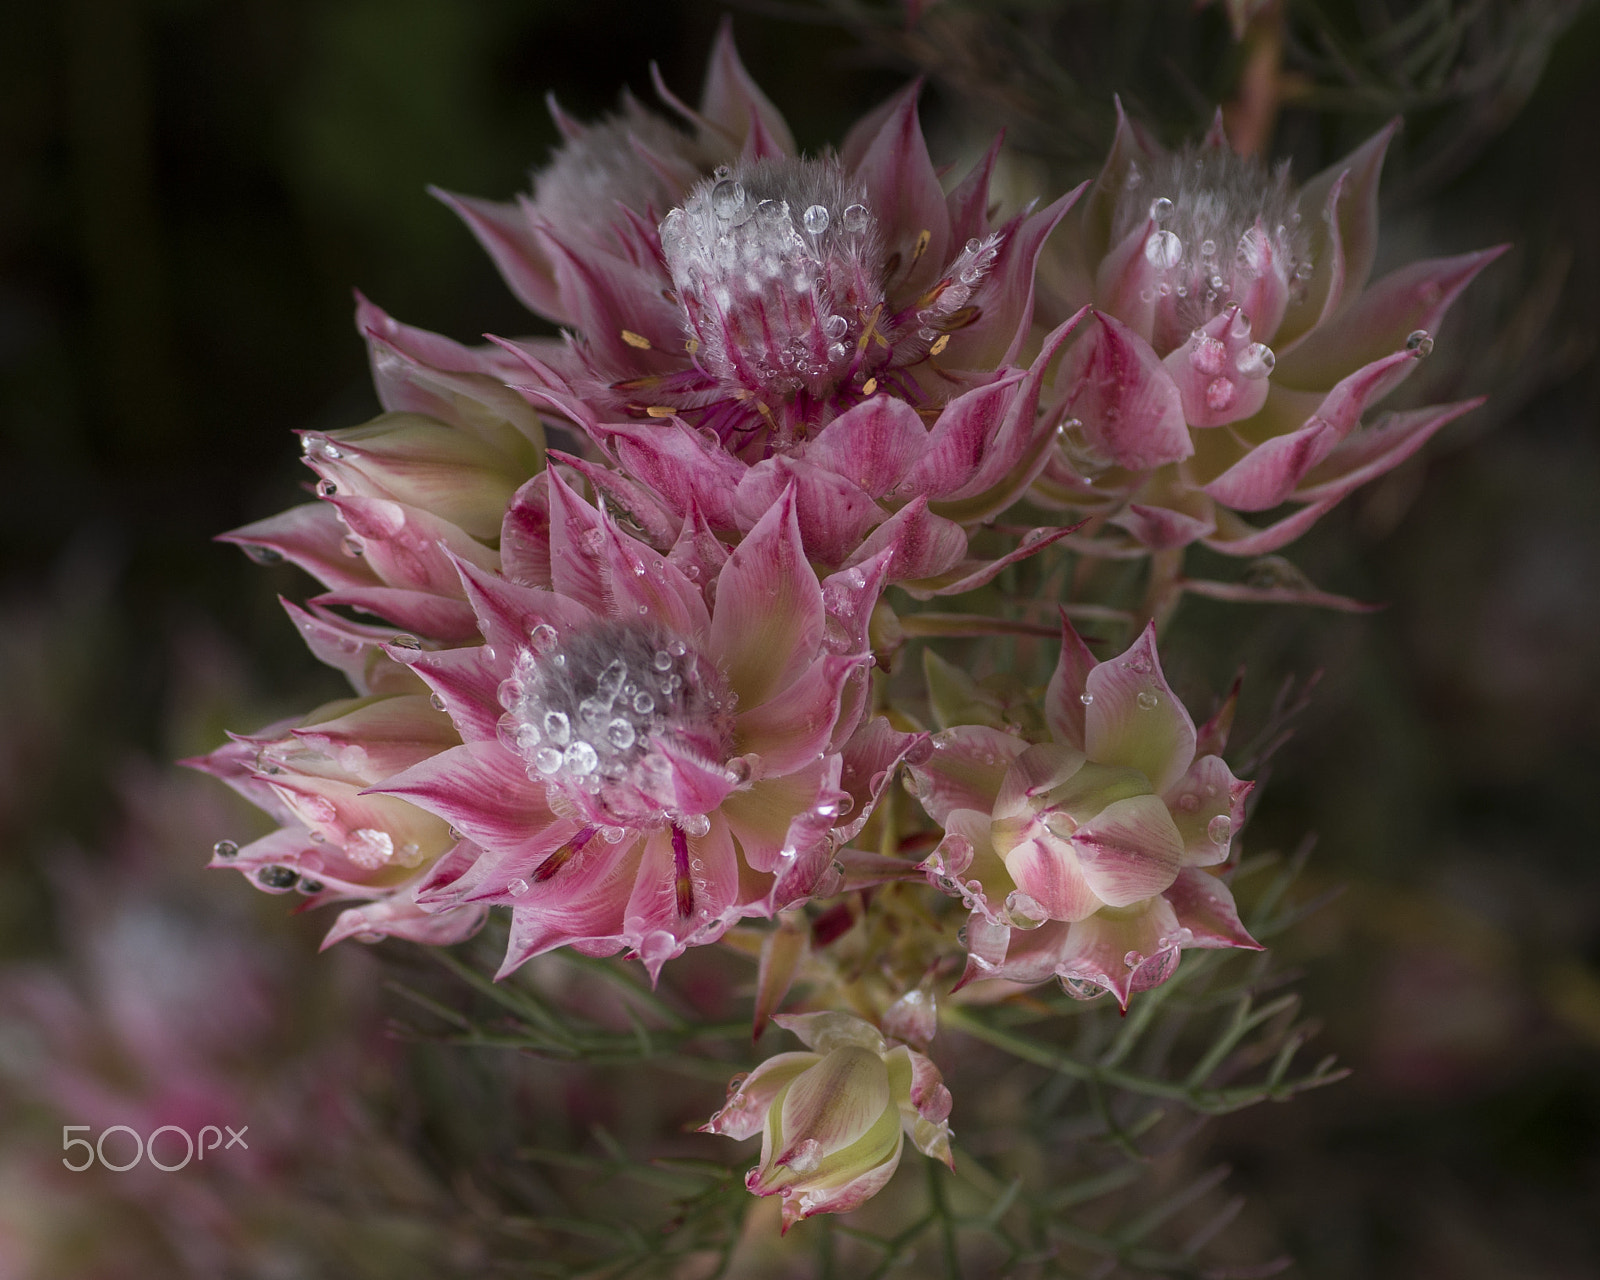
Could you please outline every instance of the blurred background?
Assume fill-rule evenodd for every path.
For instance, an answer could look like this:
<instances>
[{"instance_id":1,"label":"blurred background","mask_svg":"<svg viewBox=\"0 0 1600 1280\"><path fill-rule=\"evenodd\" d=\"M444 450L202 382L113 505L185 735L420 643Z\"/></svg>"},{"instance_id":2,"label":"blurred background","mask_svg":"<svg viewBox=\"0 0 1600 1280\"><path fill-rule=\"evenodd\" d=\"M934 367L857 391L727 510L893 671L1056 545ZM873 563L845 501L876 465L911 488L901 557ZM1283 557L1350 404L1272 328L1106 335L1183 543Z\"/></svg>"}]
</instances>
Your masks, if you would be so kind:
<instances>
[{"instance_id":1,"label":"blurred background","mask_svg":"<svg viewBox=\"0 0 1600 1280\"><path fill-rule=\"evenodd\" d=\"M307 593L293 569L255 566L211 536L291 505L308 482L291 430L351 426L378 411L351 316L354 286L402 320L462 339L535 329L466 232L424 186L508 198L554 145L544 94L582 118L608 111L624 84L649 101L649 63L691 97L723 8L696 0L381 0L70 0L7 7L0 49L0 422L7 475L0 541L0 1277L530 1275L484 1239L481 1169L507 1141L581 1145L582 1082L528 1059L481 1069L386 1034L386 980L417 962L393 944L315 954L324 922L202 869L214 840L253 835L259 818L172 760L343 692L300 644L274 597ZM1173 684L1199 707L1248 664L1242 721L1259 726L1283 677L1324 673L1274 771L1250 839L1257 850L1319 837L1302 892L1344 889L1279 946L1352 1078L1333 1088L1210 1123L1196 1140L1251 1200L1246 1229L1308 1277L1592 1277L1600 1257L1600 476L1600 243L1599 12L1557 0L1296 5L1150 3L934 2L909 29L905 7L839 1L736 9L742 57L812 150L920 69L936 159L962 157L1003 123L1019 153L1012 186L1058 189L1093 173L1110 135L1112 92L1170 143L1204 128L1217 101L1241 102L1270 70L1273 153L1311 174L1400 111L1408 123L1386 166L1379 267L1509 240L1517 246L1458 303L1416 388L1430 400L1490 392L1491 402L1336 512L1286 554L1320 586L1386 606L1365 617L1187 600L1173 625ZM68 1175L55 1144L60 1124L224 1124L247 1118L260 1147L223 1177ZM642 1104L616 1122L643 1134L680 1116Z\"/></svg>"}]
</instances>

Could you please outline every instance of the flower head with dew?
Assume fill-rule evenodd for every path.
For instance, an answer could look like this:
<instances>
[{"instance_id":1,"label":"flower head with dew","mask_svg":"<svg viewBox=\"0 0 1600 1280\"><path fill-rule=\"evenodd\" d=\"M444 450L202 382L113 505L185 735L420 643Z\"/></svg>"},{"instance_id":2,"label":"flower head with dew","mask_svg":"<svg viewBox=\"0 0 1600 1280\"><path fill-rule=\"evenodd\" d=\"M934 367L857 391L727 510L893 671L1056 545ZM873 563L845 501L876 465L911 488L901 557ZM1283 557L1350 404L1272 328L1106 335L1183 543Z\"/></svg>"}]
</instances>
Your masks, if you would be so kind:
<instances>
[{"instance_id":1,"label":"flower head with dew","mask_svg":"<svg viewBox=\"0 0 1600 1280\"><path fill-rule=\"evenodd\" d=\"M468 865L444 864L418 900L436 911L482 902L511 906L513 922L503 973L557 945L601 955L629 948L656 977L663 963L689 945L711 942L740 917L770 914L835 882L833 852L858 829L887 779L887 771L865 788L842 785L852 734L863 714L869 654L866 629L892 549L871 565L820 581L802 554L792 495L782 497L732 551L692 524L665 556L624 532L610 515L584 501L558 470L535 479L509 511L502 551L529 575L520 582L457 564L486 641L482 646L401 654L444 705L464 740L375 788L439 815L479 851ZM528 545L529 508L542 512L542 544Z\"/></svg>"},{"instance_id":2,"label":"flower head with dew","mask_svg":"<svg viewBox=\"0 0 1600 1280\"><path fill-rule=\"evenodd\" d=\"M1131 993L1160 984L1175 971L1182 948L1258 946L1241 925L1227 885L1210 870L1226 863L1245 815L1244 801L1253 784L1236 780L1220 755L1232 704L1199 731L1164 679L1151 626L1121 656L1098 663L1063 617L1063 645L1044 708L1051 740L1033 743L995 727L960 723L937 734L930 759L911 768L912 786L924 808L947 833L926 866L930 881L969 905L967 980L985 976L1032 984L1056 976L1070 993L1085 997L1107 989L1125 1008Z\"/></svg>"},{"instance_id":3,"label":"flower head with dew","mask_svg":"<svg viewBox=\"0 0 1600 1280\"><path fill-rule=\"evenodd\" d=\"M1228 554L1256 556L1288 543L1355 488L1409 458L1440 427L1476 405L1475 401L1396 413L1363 427L1364 411L1397 387L1432 349L1438 325L1455 297L1503 248L1410 264L1368 286L1376 245L1378 176L1394 124L1296 191L1286 170L1233 152L1218 120L1201 144L1168 153L1120 115L1117 137L1100 177L1048 247L1040 269L1046 312L1092 304L1092 318L1065 357L1053 391L1065 428L1062 446L1035 485L1034 496L1049 505L1078 510L1111 527L1097 545L1106 555L1178 548L1196 541ZM1287 504L1297 508L1258 528L1243 517Z\"/></svg>"},{"instance_id":4,"label":"flower head with dew","mask_svg":"<svg viewBox=\"0 0 1600 1280\"><path fill-rule=\"evenodd\" d=\"M545 211L546 177L554 184L579 148L592 166L599 148L628 149L613 165L631 172L639 139L600 128L574 137L536 184L540 197L517 207L457 203L524 302L568 327L563 341L507 340L476 364L582 431L632 482L625 503L645 528L681 523L691 502L719 537L742 536L784 488L794 484L808 556L830 569L876 552L865 542L897 540L907 549L890 574L931 592L964 589L988 562L966 562L965 528L999 511L1024 491L1048 460L1056 420L1039 399L1041 380L1072 328L1048 336L1027 368L1018 363L1032 337L1033 271L1041 247L1077 193L1042 210L991 220L989 183L995 149L952 191L944 192L920 129L914 86L856 125L837 154L801 157L765 99L744 83L743 148L683 186L666 209L654 203L672 166L653 164L632 195L617 189L605 237L577 230ZM529 229L520 239L503 231L515 222Z\"/></svg>"},{"instance_id":5,"label":"flower head with dew","mask_svg":"<svg viewBox=\"0 0 1600 1280\"><path fill-rule=\"evenodd\" d=\"M703 1131L739 1139L762 1135L760 1162L746 1175L746 1187L758 1196L781 1196L784 1230L813 1214L849 1212L881 1190L897 1168L906 1136L922 1153L951 1165L948 1122L952 1098L931 1060L905 1045L891 1046L874 1026L850 1015L831 1012L777 1016L774 1021L800 1038L808 1051L781 1053L732 1083L726 1105L703 1127Z\"/></svg>"}]
</instances>

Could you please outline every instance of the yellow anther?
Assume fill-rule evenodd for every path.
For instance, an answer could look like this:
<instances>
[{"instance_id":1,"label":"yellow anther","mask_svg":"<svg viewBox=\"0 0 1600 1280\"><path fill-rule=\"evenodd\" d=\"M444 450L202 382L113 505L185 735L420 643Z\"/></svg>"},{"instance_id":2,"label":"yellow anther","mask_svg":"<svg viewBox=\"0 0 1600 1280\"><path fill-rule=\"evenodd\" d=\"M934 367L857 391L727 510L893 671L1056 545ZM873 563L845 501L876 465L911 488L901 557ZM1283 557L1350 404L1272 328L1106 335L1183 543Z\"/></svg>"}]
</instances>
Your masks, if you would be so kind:
<instances>
[{"instance_id":1,"label":"yellow anther","mask_svg":"<svg viewBox=\"0 0 1600 1280\"><path fill-rule=\"evenodd\" d=\"M870 396L874 394L877 388L877 379L874 377L867 380L862 386L861 391L864 396Z\"/></svg>"},{"instance_id":2,"label":"yellow anther","mask_svg":"<svg viewBox=\"0 0 1600 1280\"><path fill-rule=\"evenodd\" d=\"M950 341L950 334L943 334L934 341L929 350L930 356L936 356L942 353L946 348Z\"/></svg>"},{"instance_id":3,"label":"yellow anther","mask_svg":"<svg viewBox=\"0 0 1600 1280\"><path fill-rule=\"evenodd\" d=\"M931 230L923 229L919 234L913 252L912 261L916 262L927 250L931 242Z\"/></svg>"},{"instance_id":4,"label":"yellow anther","mask_svg":"<svg viewBox=\"0 0 1600 1280\"><path fill-rule=\"evenodd\" d=\"M647 415L652 418L667 418L675 416L676 412L674 408L667 406L649 406L646 410Z\"/></svg>"},{"instance_id":5,"label":"yellow anther","mask_svg":"<svg viewBox=\"0 0 1600 1280\"><path fill-rule=\"evenodd\" d=\"M642 335L624 328L621 332L621 337L626 344L637 349L648 350L653 346L650 341Z\"/></svg>"},{"instance_id":6,"label":"yellow anther","mask_svg":"<svg viewBox=\"0 0 1600 1280\"><path fill-rule=\"evenodd\" d=\"M700 345L699 340L695 338L690 338L685 341L685 349L688 354L692 356L698 353Z\"/></svg>"}]
</instances>

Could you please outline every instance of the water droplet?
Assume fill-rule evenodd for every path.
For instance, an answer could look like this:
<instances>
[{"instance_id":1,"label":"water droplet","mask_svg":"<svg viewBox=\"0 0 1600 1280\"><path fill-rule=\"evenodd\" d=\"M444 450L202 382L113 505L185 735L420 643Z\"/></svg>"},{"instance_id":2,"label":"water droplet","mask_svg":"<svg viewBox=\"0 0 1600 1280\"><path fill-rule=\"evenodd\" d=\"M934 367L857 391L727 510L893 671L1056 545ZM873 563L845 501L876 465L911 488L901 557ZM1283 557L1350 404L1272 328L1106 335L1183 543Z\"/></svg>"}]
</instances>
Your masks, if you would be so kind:
<instances>
[{"instance_id":1,"label":"water droplet","mask_svg":"<svg viewBox=\"0 0 1600 1280\"><path fill-rule=\"evenodd\" d=\"M795 1172L803 1175L814 1171L821 1163L823 1156L823 1150L820 1142L813 1138L806 1138L794 1146L782 1163Z\"/></svg>"},{"instance_id":2,"label":"water droplet","mask_svg":"<svg viewBox=\"0 0 1600 1280\"><path fill-rule=\"evenodd\" d=\"M281 563L285 557L276 549L258 544L243 544L242 549L249 559L258 564L265 565L273 565Z\"/></svg>"},{"instance_id":3,"label":"water droplet","mask_svg":"<svg viewBox=\"0 0 1600 1280\"><path fill-rule=\"evenodd\" d=\"M550 710L545 713L543 727L544 734L557 746L564 746L569 742L571 727L569 717L562 711Z\"/></svg>"},{"instance_id":4,"label":"water droplet","mask_svg":"<svg viewBox=\"0 0 1600 1280\"><path fill-rule=\"evenodd\" d=\"M656 671L663 672L670 670L673 664L671 655L662 649L653 653L652 664Z\"/></svg>"},{"instance_id":5,"label":"water droplet","mask_svg":"<svg viewBox=\"0 0 1600 1280\"><path fill-rule=\"evenodd\" d=\"M552 775L559 771L562 766L564 758L562 752L550 747L543 747L537 751L534 762L537 769L541 774Z\"/></svg>"},{"instance_id":6,"label":"water droplet","mask_svg":"<svg viewBox=\"0 0 1600 1280\"><path fill-rule=\"evenodd\" d=\"M841 218L843 228L848 232L857 233L866 229L869 216L867 208L858 202L847 206L843 211Z\"/></svg>"},{"instance_id":7,"label":"water droplet","mask_svg":"<svg viewBox=\"0 0 1600 1280\"><path fill-rule=\"evenodd\" d=\"M688 836L699 838L703 837L709 833L711 826L710 818L704 814L693 814L682 817L677 824Z\"/></svg>"},{"instance_id":8,"label":"water droplet","mask_svg":"<svg viewBox=\"0 0 1600 1280\"><path fill-rule=\"evenodd\" d=\"M238 843L225 839L216 842L213 846L213 854L219 858L230 859L238 855L239 849Z\"/></svg>"},{"instance_id":9,"label":"water droplet","mask_svg":"<svg viewBox=\"0 0 1600 1280\"><path fill-rule=\"evenodd\" d=\"M1138 694L1136 700L1139 707L1144 710L1153 710L1158 704L1160 698L1153 692L1146 690Z\"/></svg>"},{"instance_id":10,"label":"water droplet","mask_svg":"<svg viewBox=\"0 0 1600 1280\"><path fill-rule=\"evenodd\" d=\"M848 330L848 322L844 316L837 314L832 314L827 317L822 326L825 336L835 340L842 339Z\"/></svg>"},{"instance_id":11,"label":"water droplet","mask_svg":"<svg viewBox=\"0 0 1600 1280\"><path fill-rule=\"evenodd\" d=\"M273 890L286 890L293 887L299 879L299 873L291 868L275 864L261 867L256 874L256 879L263 887Z\"/></svg>"},{"instance_id":12,"label":"water droplet","mask_svg":"<svg viewBox=\"0 0 1600 1280\"><path fill-rule=\"evenodd\" d=\"M626 719L618 717L610 722L606 730L606 740L617 750L624 751L632 747L636 739L636 732L631 722Z\"/></svg>"},{"instance_id":13,"label":"water droplet","mask_svg":"<svg viewBox=\"0 0 1600 1280\"><path fill-rule=\"evenodd\" d=\"M338 492L337 484L333 480L324 479L319 481L316 487L316 491L318 495L325 498L335 496Z\"/></svg>"},{"instance_id":14,"label":"water droplet","mask_svg":"<svg viewBox=\"0 0 1600 1280\"><path fill-rule=\"evenodd\" d=\"M1010 925L1015 929L1030 930L1043 924L1048 917L1048 912L1038 901L1020 890L1009 893L1003 906Z\"/></svg>"},{"instance_id":15,"label":"water droplet","mask_svg":"<svg viewBox=\"0 0 1600 1280\"><path fill-rule=\"evenodd\" d=\"M608 843L613 845L621 843L628 833L624 827L613 825L607 825L600 828L601 837Z\"/></svg>"},{"instance_id":16,"label":"water droplet","mask_svg":"<svg viewBox=\"0 0 1600 1280\"><path fill-rule=\"evenodd\" d=\"M655 709L655 700L650 693L642 691L635 695L632 701L632 705L635 712L642 715L651 714Z\"/></svg>"},{"instance_id":17,"label":"water droplet","mask_svg":"<svg viewBox=\"0 0 1600 1280\"><path fill-rule=\"evenodd\" d=\"M1144 958L1138 951L1130 950L1124 955L1123 962L1125 967L1131 970L1136 968L1143 962Z\"/></svg>"},{"instance_id":18,"label":"water droplet","mask_svg":"<svg viewBox=\"0 0 1600 1280\"><path fill-rule=\"evenodd\" d=\"M580 777L593 773L599 762L596 750L589 742L581 739L573 742L566 748L563 759L568 771Z\"/></svg>"},{"instance_id":19,"label":"water droplet","mask_svg":"<svg viewBox=\"0 0 1600 1280\"><path fill-rule=\"evenodd\" d=\"M1084 1000L1094 999L1102 993L1102 988L1092 980L1074 977L1060 976L1059 981L1062 990L1073 999Z\"/></svg>"},{"instance_id":20,"label":"water droplet","mask_svg":"<svg viewBox=\"0 0 1600 1280\"><path fill-rule=\"evenodd\" d=\"M847 347L841 342L832 342L827 349L827 357L830 364L836 364L842 362L847 354Z\"/></svg>"},{"instance_id":21,"label":"water droplet","mask_svg":"<svg viewBox=\"0 0 1600 1280\"><path fill-rule=\"evenodd\" d=\"M671 641L667 647L669 653L676 657L683 657L687 652L687 645L683 640L680 639Z\"/></svg>"},{"instance_id":22,"label":"water droplet","mask_svg":"<svg viewBox=\"0 0 1600 1280\"><path fill-rule=\"evenodd\" d=\"M1227 377L1217 377L1207 385L1205 393L1206 405L1215 412L1224 411L1232 405L1237 395L1237 389L1235 383Z\"/></svg>"},{"instance_id":23,"label":"water droplet","mask_svg":"<svg viewBox=\"0 0 1600 1280\"><path fill-rule=\"evenodd\" d=\"M1406 350L1412 353L1418 359L1424 358L1430 354L1434 346L1434 341L1426 330L1416 330L1409 334L1405 343Z\"/></svg>"},{"instance_id":24,"label":"water droplet","mask_svg":"<svg viewBox=\"0 0 1600 1280\"><path fill-rule=\"evenodd\" d=\"M827 208L819 204L814 204L806 209L802 217L802 222L806 231L813 235L819 235L826 231L830 222L830 215Z\"/></svg>"},{"instance_id":25,"label":"water droplet","mask_svg":"<svg viewBox=\"0 0 1600 1280\"><path fill-rule=\"evenodd\" d=\"M1173 202L1165 196L1153 199L1149 206L1149 217L1159 223L1173 213Z\"/></svg>"},{"instance_id":26,"label":"water droplet","mask_svg":"<svg viewBox=\"0 0 1600 1280\"><path fill-rule=\"evenodd\" d=\"M1225 846L1229 843L1232 835L1233 826L1231 818L1224 814L1219 814L1211 819L1207 827L1207 835L1214 844Z\"/></svg>"},{"instance_id":27,"label":"water droplet","mask_svg":"<svg viewBox=\"0 0 1600 1280\"><path fill-rule=\"evenodd\" d=\"M716 217L724 221L731 221L743 210L745 199L745 190L741 184L724 177L714 185L710 195L711 208Z\"/></svg>"},{"instance_id":28,"label":"water droplet","mask_svg":"<svg viewBox=\"0 0 1600 1280\"><path fill-rule=\"evenodd\" d=\"M1092 693L1085 692L1079 695L1079 702L1086 707L1091 706L1095 699Z\"/></svg>"},{"instance_id":29,"label":"water droplet","mask_svg":"<svg viewBox=\"0 0 1600 1280\"><path fill-rule=\"evenodd\" d=\"M364 556L365 544L362 539L353 535L347 535L341 539L341 549L345 555L354 558Z\"/></svg>"},{"instance_id":30,"label":"water droplet","mask_svg":"<svg viewBox=\"0 0 1600 1280\"><path fill-rule=\"evenodd\" d=\"M1262 343L1256 342L1250 344L1240 352L1235 362L1238 372L1246 378L1257 379L1270 375L1275 365L1275 354L1270 347Z\"/></svg>"},{"instance_id":31,"label":"water droplet","mask_svg":"<svg viewBox=\"0 0 1600 1280\"><path fill-rule=\"evenodd\" d=\"M753 774L752 764L746 757L736 757L728 761L725 771L725 776L727 780L737 786L741 786L749 782Z\"/></svg>"},{"instance_id":32,"label":"water droplet","mask_svg":"<svg viewBox=\"0 0 1600 1280\"><path fill-rule=\"evenodd\" d=\"M542 654L548 652L555 644L557 640L557 633L555 628L547 623L540 623L529 632L529 640L535 652Z\"/></svg>"},{"instance_id":33,"label":"water droplet","mask_svg":"<svg viewBox=\"0 0 1600 1280\"><path fill-rule=\"evenodd\" d=\"M1151 264L1160 269L1167 269L1175 266L1181 261L1183 253L1183 245L1178 236L1169 231L1162 230L1152 233L1145 243L1144 251L1147 259ZM1187 292L1180 284L1180 291Z\"/></svg>"}]
</instances>

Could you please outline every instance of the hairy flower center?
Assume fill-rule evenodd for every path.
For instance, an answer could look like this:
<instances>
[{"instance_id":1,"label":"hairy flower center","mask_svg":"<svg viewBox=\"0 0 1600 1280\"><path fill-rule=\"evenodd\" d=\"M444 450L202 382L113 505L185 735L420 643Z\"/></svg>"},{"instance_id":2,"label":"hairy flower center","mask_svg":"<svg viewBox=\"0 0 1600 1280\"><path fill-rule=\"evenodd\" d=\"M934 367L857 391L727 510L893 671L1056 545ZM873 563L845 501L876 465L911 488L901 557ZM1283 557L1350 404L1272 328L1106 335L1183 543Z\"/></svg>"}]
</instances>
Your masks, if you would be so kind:
<instances>
[{"instance_id":1,"label":"hairy flower center","mask_svg":"<svg viewBox=\"0 0 1600 1280\"><path fill-rule=\"evenodd\" d=\"M767 160L732 171L724 167L699 185L660 225L662 247L686 321L690 348L701 368L719 380L764 398L785 399L804 391L820 397L860 368L873 353L871 327L882 305L883 249L876 218L866 204L864 192L833 159L817 160Z\"/></svg>"},{"instance_id":2,"label":"hairy flower center","mask_svg":"<svg viewBox=\"0 0 1600 1280\"><path fill-rule=\"evenodd\" d=\"M1285 298L1302 287L1311 273L1309 242L1284 163L1269 171L1261 162L1219 147L1192 148L1160 157L1145 172L1132 165L1113 213L1113 237L1117 242L1151 220L1156 225L1145 241L1144 255L1153 272L1152 300L1173 317L1172 334L1185 337L1234 301L1243 304L1260 279L1276 276Z\"/></svg>"},{"instance_id":3,"label":"hairy flower center","mask_svg":"<svg viewBox=\"0 0 1600 1280\"><path fill-rule=\"evenodd\" d=\"M561 638L547 623L535 628L527 647L518 652L513 675L500 688L502 740L526 762L530 778L548 783L553 806L574 805L587 819L598 824L655 825L670 821L698 825L676 809L672 756L720 766L727 756L735 700L716 666L684 642L646 624L605 622Z\"/></svg>"}]
</instances>

